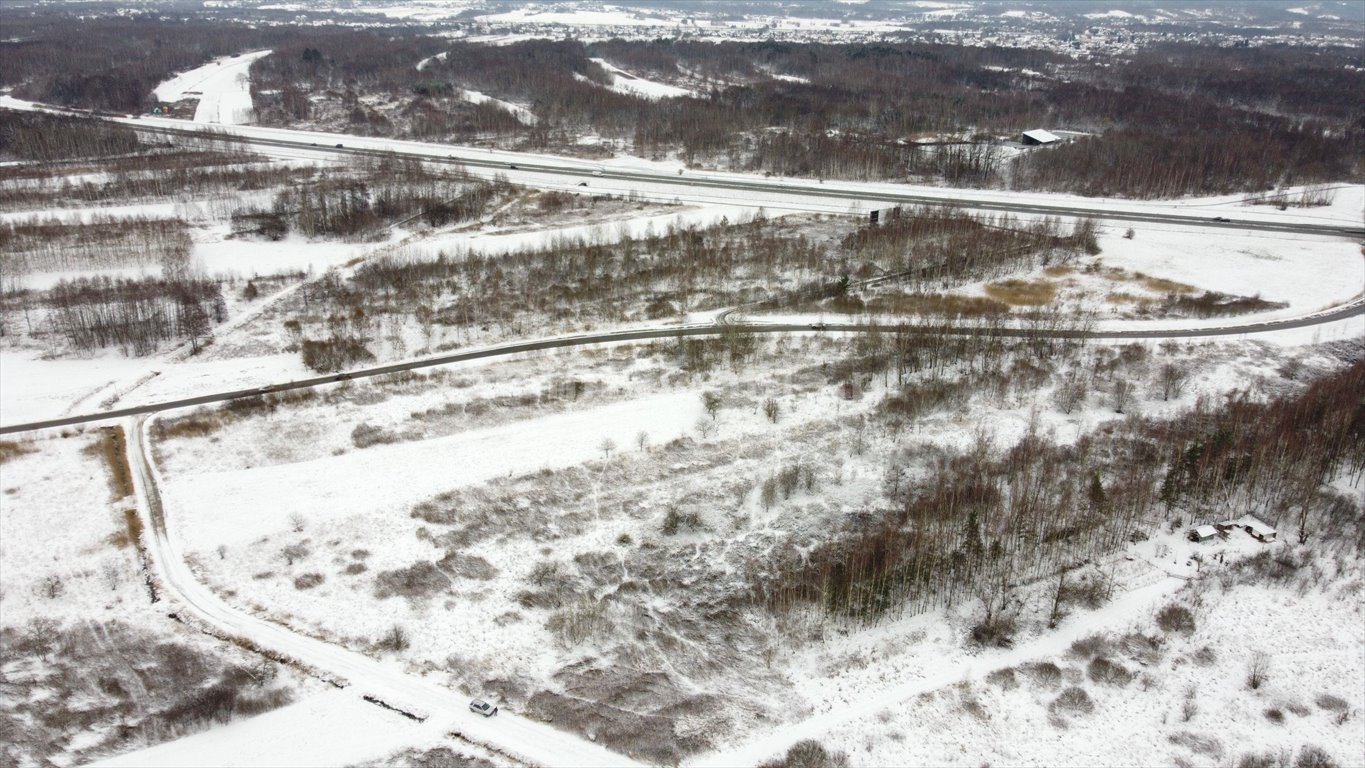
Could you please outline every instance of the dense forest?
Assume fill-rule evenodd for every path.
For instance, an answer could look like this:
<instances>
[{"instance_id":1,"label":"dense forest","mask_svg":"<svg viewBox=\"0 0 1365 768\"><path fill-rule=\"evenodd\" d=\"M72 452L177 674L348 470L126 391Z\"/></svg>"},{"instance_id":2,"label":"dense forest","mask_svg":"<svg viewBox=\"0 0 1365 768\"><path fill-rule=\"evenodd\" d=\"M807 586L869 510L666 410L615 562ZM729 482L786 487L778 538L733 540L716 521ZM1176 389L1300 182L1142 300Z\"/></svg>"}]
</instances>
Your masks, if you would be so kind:
<instances>
[{"instance_id":1,"label":"dense forest","mask_svg":"<svg viewBox=\"0 0 1365 768\"><path fill-rule=\"evenodd\" d=\"M1263 44L1253 48L1167 43L1112 61L1076 59L1050 51L905 42L844 44L757 42L527 40L495 47L428 36L415 29L368 30L329 26L259 28L219 22L142 17L73 19L54 13L7 19L23 36L0 44L0 84L15 86L20 97L103 110L132 111L148 106L152 87L167 76L216 56L269 47L276 52L252 65L253 96L263 121L360 133L580 152L579 136L598 134L643 157L677 156L692 165L813 177L935 180L952 184L1144 197L1255 191L1278 185L1361 179L1365 150L1365 110L1359 98L1364 61L1360 49ZM612 75L592 59L600 58L642 77L686 88L691 96L651 100L609 89ZM1093 135L1013 157L1011 141L1029 128L1067 129ZM523 120L491 102L466 99L466 89L524 106L536 117Z\"/></svg>"}]
</instances>

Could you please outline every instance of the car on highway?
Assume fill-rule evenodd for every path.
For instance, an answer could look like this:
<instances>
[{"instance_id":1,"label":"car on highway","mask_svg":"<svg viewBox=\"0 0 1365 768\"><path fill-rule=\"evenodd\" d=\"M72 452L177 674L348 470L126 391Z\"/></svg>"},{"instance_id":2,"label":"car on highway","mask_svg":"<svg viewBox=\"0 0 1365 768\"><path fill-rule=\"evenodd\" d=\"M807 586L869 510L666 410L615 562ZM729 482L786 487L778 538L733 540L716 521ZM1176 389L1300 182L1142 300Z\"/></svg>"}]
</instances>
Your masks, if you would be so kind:
<instances>
[{"instance_id":1,"label":"car on highway","mask_svg":"<svg viewBox=\"0 0 1365 768\"><path fill-rule=\"evenodd\" d=\"M518 169L518 165L510 163L506 165L509 169L516 170Z\"/></svg>"},{"instance_id":2,"label":"car on highway","mask_svg":"<svg viewBox=\"0 0 1365 768\"><path fill-rule=\"evenodd\" d=\"M344 381L352 379L351 374L342 372L344 373L338 373L334 378L335 381Z\"/></svg>"},{"instance_id":3,"label":"car on highway","mask_svg":"<svg viewBox=\"0 0 1365 768\"><path fill-rule=\"evenodd\" d=\"M486 717L496 716L499 708L481 699L473 699L469 706L471 711Z\"/></svg>"},{"instance_id":4,"label":"car on highway","mask_svg":"<svg viewBox=\"0 0 1365 768\"><path fill-rule=\"evenodd\" d=\"M592 175L596 177L600 177L603 176L603 171L599 169L600 170L596 170L592 171Z\"/></svg>"},{"instance_id":5,"label":"car on highway","mask_svg":"<svg viewBox=\"0 0 1365 768\"><path fill-rule=\"evenodd\" d=\"M344 145L341 143L337 143L336 145L335 143L335 148L344 148Z\"/></svg>"},{"instance_id":6,"label":"car on highway","mask_svg":"<svg viewBox=\"0 0 1365 768\"><path fill-rule=\"evenodd\" d=\"M825 330L827 326L822 322L818 322L816 323L812 323L809 327L813 330Z\"/></svg>"},{"instance_id":7,"label":"car on highway","mask_svg":"<svg viewBox=\"0 0 1365 768\"><path fill-rule=\"evenodd\" d=\"M1220 216L1215 216L1212 220L1219 223L1229 223L1232 221L1228 218Z\"/></svg>"}]
</instances>

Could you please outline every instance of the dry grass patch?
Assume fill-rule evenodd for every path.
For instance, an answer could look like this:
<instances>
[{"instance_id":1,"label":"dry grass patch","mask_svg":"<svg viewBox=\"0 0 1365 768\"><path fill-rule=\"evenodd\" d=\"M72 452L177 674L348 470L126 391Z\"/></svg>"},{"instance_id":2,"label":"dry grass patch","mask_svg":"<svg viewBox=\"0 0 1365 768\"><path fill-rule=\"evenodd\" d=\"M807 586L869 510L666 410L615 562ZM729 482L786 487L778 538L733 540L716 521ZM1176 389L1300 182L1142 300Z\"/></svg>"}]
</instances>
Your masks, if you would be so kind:
<instances>
[{"instance_id":1,"label":"dry grass patch","mask_svg":"<svg viewBox=\"0 0 1365 768\"><path fill-rule=\"evenodd\" d=\"M103 457L110 473L109 477L112 497L115 501L134 495L131 471L127 459L125 434L121 426L102 427L96 442L82 450L89 454Z\"/></svg>"},{"instance_id":2,"label":"dry grass patch","mask_svg":"<svg viewBox=\"0 0 1365 768\"><path fill-rule=\"evenodd\" d=\"M37 449L27 442L4 440L0 440L0 465L26 454L36 452Z\"/></svg>"},{"instance_id":3,"label":"dry grass patch","mask_svg":"<svg viewBox=\"0 0 1365 768\"><path fill-rule=\"evenodd\" d=\"M987 285L985 289L988 295L999 301L1012 306L1039 306L1051 303L1056 298L1057 288L1055 283L1045 280L1032 281L1013 279Z\"/></svg>"},{"instance_id":4,"label":"dry grass patch","mask_svg":"<svg viewBox=\"0 0 1365 768\"><path fill-rule=\"evenodd\" d=\"M920 293L905 295L878 295L869 297L865 300L864 309L869 312L902 315L927 315L972 317L1001 315L1008 313L1009 307L1004 303L986 297L953 295L930 293Z\"/></svg>"},{"instance_id":5,"label":"dry grass patch","mask_svg":"<svg viewBox=\"0 0 1365 768\"><path fill-rule=\"evenodd\" d=\"M1137 272L1134 276L1143 286L1152 291L1163 294L1180 293L1191 293L1197 290L1194 286L1172 280L1147 276Z\"/></svg>"},{"instance_id":6,"label":"dry grass patch","mask_svg":"<svg viewBox=\"0 0 1365 768\"><path fill-rule=\"evenodd\" d=\"M1067 276L1074 273L1074 269L1068 265L1053 265L1044 269L1044 273L1050 277L1058 278Z\"/></svg>"}]
</instances>

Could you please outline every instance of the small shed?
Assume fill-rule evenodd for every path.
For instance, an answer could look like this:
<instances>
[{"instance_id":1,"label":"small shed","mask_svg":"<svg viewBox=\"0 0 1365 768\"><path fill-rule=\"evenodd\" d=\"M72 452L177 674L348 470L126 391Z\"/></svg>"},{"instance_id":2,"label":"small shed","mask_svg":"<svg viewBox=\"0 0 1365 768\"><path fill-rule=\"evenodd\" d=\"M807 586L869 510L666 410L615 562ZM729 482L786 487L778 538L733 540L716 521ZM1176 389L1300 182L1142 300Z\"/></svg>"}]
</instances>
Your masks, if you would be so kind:
<instances>
[{"instance_id":1,"label":"small shed","mask_svg":"<svg viewBox=\"0 0 1365 768\"><path fill-rule=\"evenodd\" d=\"M1225 520L1214 524L1215 527L1219 533L1226 534L1242 526L1235 520Z\"/></svg>"},{"instance_id":2,"label":"small shed","mask_svg":"<svg viewBox=\"0 0 1365 768\"><path fill-rule=\"evenodd\" d=\"M1275 541L1277 533L1275 529L1254 518L1248 518L1244 520L1244 527L1248 534L1260 541L1267 543Z\"/></svg>"},{"instance_id":3,"label":"small shed","mask_svg":"<svg viewBox=\"0 0 1365 768\"><path fill-rule=\"evenodd\" d=\"M1218 530L1212 525L1201 525L1192 529L1187 533L1187 537L1190 541L1197 542L1205 542L1213 539L1218 536Z\"/></svg>"},{"instance_id":4,"label":"small shed","mask_svg":"<svg viewBox=\"0 0 1365 768\"><path fill-rule=\"evenodd\" d=\"M1060 142L1061 138L1050 132L1042 129L1036 129L1023 132L1021 139L1022 143L1026 145L1046 145Z\"/></svg>"}]
</instances>

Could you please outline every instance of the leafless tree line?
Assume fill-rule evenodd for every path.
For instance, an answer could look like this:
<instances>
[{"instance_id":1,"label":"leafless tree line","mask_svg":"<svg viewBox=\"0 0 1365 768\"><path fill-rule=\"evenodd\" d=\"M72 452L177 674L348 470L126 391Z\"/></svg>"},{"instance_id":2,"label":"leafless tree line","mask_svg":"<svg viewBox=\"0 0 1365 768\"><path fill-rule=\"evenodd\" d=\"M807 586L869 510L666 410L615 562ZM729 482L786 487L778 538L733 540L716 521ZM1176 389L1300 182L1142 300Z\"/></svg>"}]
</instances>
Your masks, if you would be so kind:
<instances>
[{"instance_id":1,"label":"leafless tree line","mask_svg":"<svg viewBox=\"0 0 1365 768\"><path fill-rule=\"evenodd\" d=\"M192 245L186 223L177 219L156 219L143 216L119 218L97 216L88 222L70 223L56 219L36 218L0 223L0 257L4 257L7 276L39 271L64 271L137 265L160 265L168 269L168 275L183 271L187 265Z\"/></svg>"},{"instance_id":2,"label":"leafless tree line","mask_svg":"<svg viewBox=\"0 0 1365 768\"><path fill-rule=\"evenodd\" d=\"M185 277L176 278L116 279L101 277L63 281L43 295L52 331L66 338L72 348L82 351L115 346L124 354L140 356L153 353L162 342L176 340L189 341L196 352L210 336L212 325L226 320L226 307L219 283Z\"/></svg>"}]
</instances>

